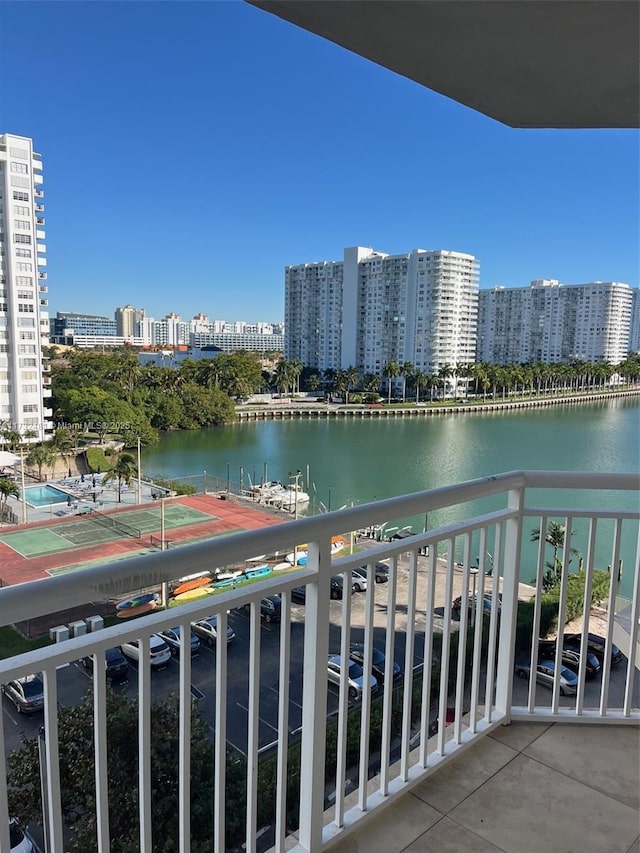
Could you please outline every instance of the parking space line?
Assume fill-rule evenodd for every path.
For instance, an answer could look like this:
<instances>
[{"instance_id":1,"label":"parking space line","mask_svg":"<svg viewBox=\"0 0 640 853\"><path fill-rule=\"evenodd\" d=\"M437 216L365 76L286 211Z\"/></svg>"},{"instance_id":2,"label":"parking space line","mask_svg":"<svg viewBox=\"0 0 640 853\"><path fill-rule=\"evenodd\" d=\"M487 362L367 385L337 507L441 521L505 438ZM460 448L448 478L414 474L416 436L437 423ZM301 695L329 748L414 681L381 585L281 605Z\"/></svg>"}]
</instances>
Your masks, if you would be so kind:
<instances>
[{"instance_id":1,"label":"parking space line","mask_svg":"<svg viewBox=\"0 0 640 853\"><path fill-rule=\"evenodd\" d=\"M271 729L278 734L278 729L270 724L270 723L259 716L258 720ZM249 709L241 704L242 703L237 702L236 705L249 714Z\"/></svg>"},{"instance_id":2,"label":"parking space line","mask_svg":"<svg viewBox=\"0 0 640 853\"><path fill-rule=\"evenodd\" d=\"M301 705L294 700L290 698L289 700L290 704L291 704L302 710L302 705ZM271 686L267 688L272 691L275 695L279 696L280 694L278 690L277 690Z\"/></svg>"}]
</instances>

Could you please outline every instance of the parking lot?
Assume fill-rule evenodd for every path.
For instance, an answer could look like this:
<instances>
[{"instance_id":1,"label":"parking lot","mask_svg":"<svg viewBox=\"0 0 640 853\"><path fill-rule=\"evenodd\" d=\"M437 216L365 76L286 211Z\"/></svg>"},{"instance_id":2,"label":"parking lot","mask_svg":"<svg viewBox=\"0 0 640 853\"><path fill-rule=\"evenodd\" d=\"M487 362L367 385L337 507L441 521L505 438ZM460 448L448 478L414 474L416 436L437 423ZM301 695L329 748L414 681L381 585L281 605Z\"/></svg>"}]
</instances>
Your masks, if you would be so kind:
<instances>
[{"instance_id":1,"label":"parking lot","mask_svg":"<svg viewBox=\"0 0 640 853\"><path fill-rule=\"evenodd\" d=\"M230 746L244 754L247 748L250 617L243 609L230 611L229 622L237 635L228 645L227 708L227 736ZM266 624L263 619L261 627L259 746L265 748L277 739L277 722L278 718L280 623ZM300 728L302 717L302 675L305 604L293 603L291 607L291 653L288 720L289 733ZM215 691L216 671L215 650L202 643L199 652L192 660L192 689L204 718L215 728ZM404 671L408 582L408 563L400 559L399 563L394 618L394 659ZM79 662L59 670L58 687L60 705L71 706L78 703L91 687L91 675ZM7 747L12 749L20 745L20 731L34 736L43 722L41 714L31 718L20 716L5 697L3 707ZM415 643L413 665L418 667L423 663L426 596L426 564L420 567L418 578ZM384 650L388 612L389 583L379 583L374 585L374 646ZM165 668L152 673L153 698L159 700L179 690L179 664L173 658ZM366 594L357 591L351 598L351 620L350 643L363 642L364 636ZM342 601L330 602L331 617L329 647L330 654L339 652L341 639ZM622 706L626 663L611 671L609 705ZM585 707L597 707L600 703L601 676L585 685ZM513 698L516 705L525 705L528 697L528 681L515 677ZM137 694L136 663L129 662L129 680L116 688L133 697ZM327 714L336 713L338 705L337 687L328 685ZM536 690L536 703L545 705L551 702L551 691L539 684ZM568 696L560 699L561 706L572 706L576 698ZM634 702L638 702L639 685L637 678Z\"/></svg>"}]
</instances>

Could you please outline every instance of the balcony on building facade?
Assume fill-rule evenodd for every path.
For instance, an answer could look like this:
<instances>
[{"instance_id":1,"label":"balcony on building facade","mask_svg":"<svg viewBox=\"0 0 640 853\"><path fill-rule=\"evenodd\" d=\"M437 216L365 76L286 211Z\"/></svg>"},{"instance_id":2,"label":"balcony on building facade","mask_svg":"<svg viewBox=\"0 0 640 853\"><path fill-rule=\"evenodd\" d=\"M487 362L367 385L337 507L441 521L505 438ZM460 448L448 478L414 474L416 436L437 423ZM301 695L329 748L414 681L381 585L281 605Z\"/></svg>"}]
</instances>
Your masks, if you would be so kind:
<instances>
[{"instance_id":1,"label":"balcony on building facade","mask_svg":"<svg viewBox=\"0 0 640 853\"><path fill-rule=\"evenodd\" d=\"M69 664L92 654L97 851L110 850L105 649L179 625L184 637L195 620L216 615L218 637L242 618L243 643L217 643L211 661L210 734L214 758L210 849L294 849L314 853L354 841L383 815L387 833L400 826L430 780L436 787L454 765L463 786L465 762L499 736L503 726L519 721L580 729L585 751L591 738L606 762L608 749L596 735L599 725L639 725L637 663L640 549L637 475L537 472L514 472L223 537L0 590L3 623L28 621L62 609L154 591L166 596L167 583L217 567L250 566L255 554L284 555L304 548L308 562L297 570L270 572L252 584L221 587L216 594L0 661L1 683L41 670L45 686L43 776L47 781L46 814L50 853L62 853L69 828L63 827L58 742L58 680ZM543 659L537 636L550 617L543 595L548 550L542 535L532 557L526 550L534 528L544 532L552 520L575 532L554 555L561 579L555 607L560 627L576 607L576 591L568 571L574 547L581 550L579 634L589 634L592 591L602 580L600 554L616 568L623 558L634 574L627 633L615 633L625 657L614 661L613 640L620 579L615 570L605 585L602 670L597 681L589 680L585 654L570 682L556 675L547 686L516 677ZM204 818L191 812L192 663L190 654L181 654L170 664L177 672L180 712L175 851L191 851L191 827ZM138 666L138 833L140 851L151 851L153 842L150 725L153 677L147 652ZM361 682L349 682L343 666L328 692L328 654L348 658L354 641L360 644L364 662ZM366 564L367 583L365 593L332 602L331 576L343 574L342 588L350 588L353 570ZM281 595L281 623L261 626L261 598ZM0 849L8 849L7 781L0 773ZM392 535L416 517L424 519L425 532L394 540ZM429 529L428 518L456 506L458 520ZM332 559L332 539L342 536L351 544L347 555ZM230 795L225 783L241 762L243 783ZM555 651L543 650L560 674L563 627ZM246 812L242 830L225 830L227 816ZM265 818L265 773L274 789ZM371 663L374 648L383 653L382 671ZM381 560L388 583L373 583ZM367 850L401 850L380 840ZM245 680L241 701L234 691L240 672ZM3 738L0 744L0 768L6 768ZM447 849L469 850L463 839ZM438 813L428 807L427 824ZM578 819L569 811L565 823Z\"/></svg>"},{"instance_id":2,"label":"balcony on building facade","mask_svg":"<svg viewBox=\"0 0 640 853\"><path fill-rule=\"evenodd\" d=\"M41 203L36 203L35 205L35 209L36 213L40 213L45 211L45 205Z\"/></svg>"}]
</instances>

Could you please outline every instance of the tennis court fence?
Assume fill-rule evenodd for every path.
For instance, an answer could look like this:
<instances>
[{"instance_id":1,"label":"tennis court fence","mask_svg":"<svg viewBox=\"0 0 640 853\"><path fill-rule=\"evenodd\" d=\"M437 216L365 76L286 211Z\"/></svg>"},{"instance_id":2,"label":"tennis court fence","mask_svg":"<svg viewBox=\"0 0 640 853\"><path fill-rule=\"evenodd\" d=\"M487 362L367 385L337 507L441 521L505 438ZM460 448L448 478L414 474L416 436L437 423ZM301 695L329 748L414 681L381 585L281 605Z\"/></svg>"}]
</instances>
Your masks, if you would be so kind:
<instances>
[{"instance_id":1,"label":"tennis court fence","mask_svg":"<svg viewBox=\"0 0 640 853\"><path fill-rule=\"evenodd\" d=\"M115 531L123 535L138 539L142 539L142 534L141 530L135 527L117 519L112 516L103 513L93 508L87 517L91 520L100 525Z\"/></svg>"}]
</instances>

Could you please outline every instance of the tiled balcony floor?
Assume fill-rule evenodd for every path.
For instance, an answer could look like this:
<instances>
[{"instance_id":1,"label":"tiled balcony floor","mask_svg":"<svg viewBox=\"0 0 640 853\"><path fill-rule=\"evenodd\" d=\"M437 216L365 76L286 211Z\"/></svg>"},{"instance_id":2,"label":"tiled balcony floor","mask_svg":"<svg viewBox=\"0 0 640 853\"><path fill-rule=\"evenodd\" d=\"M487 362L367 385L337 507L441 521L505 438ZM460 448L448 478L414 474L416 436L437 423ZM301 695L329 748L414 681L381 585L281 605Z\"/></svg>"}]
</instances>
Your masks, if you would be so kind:
<instances>
[{"instance_id":1,"label":"tiled balcony floor","mask_svg":"<svg viewBox=\"0 0 640 853\"><path fill-rule=\"evenodd\" d=\"M330 848L348 853L494 853L640 853L640 729L632 726L539 724L517 723L498 729L376 817L369 824Z\"/></svg>"}]
</instances>

